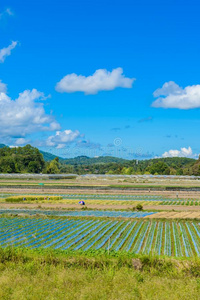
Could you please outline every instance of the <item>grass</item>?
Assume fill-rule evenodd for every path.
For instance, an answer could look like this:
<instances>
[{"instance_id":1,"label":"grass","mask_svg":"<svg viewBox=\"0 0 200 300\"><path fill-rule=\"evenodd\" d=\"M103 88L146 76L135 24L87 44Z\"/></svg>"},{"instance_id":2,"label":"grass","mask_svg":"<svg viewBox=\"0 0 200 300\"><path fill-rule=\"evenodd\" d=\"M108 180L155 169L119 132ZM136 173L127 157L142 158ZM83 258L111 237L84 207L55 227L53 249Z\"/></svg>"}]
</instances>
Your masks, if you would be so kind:
<instances>
[{"instance_id":1,"label":"grass","mask_svg":"<svg viewBox=\"0 0 200 300\"><path fill-rule=\"evenodd\" d=\"M109 255L101 251L83 253L79 252L72 252L64 253L60 251L54 251L15 249L10 248L4 249L0 249L0 299L32 300L33 299L86 299L90 300L101 299L140 299L199 299L200 287L200 272L199 261L189 260L173 260L162 258L143 256L136 257L132 255L111 253Z\"/></svg>"}]
</instances>

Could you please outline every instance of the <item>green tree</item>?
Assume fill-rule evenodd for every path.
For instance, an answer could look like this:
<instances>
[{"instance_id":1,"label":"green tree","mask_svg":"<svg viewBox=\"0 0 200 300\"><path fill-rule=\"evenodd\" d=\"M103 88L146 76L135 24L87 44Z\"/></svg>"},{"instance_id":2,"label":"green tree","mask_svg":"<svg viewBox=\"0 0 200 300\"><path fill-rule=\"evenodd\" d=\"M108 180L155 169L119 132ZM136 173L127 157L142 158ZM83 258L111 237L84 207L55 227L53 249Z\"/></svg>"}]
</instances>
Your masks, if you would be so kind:
<instances>
[{"instance_id":1,"label":"green tree","mask_svg":"<svg viewBox=\"0 0 200 300\"><path fill-rule=\"evenodd\" d=\"M57 156L56 158L51 161L47 166L47 170L46 170L48 174L58 174L59 172L59 160Z\"/></svg>"},{"instance_id":2,"label":"green tree","mask_svg":"<svg viewBox=\"0 0 200 300\"><path fill-rule=\"evenodd\" d=\"M156 174L163 175L169 175L170 173L170 169L168 165L162 161L158 161L160 162L153 164L151 167L150 165L149 172L154 175L154 174L158 173Z\"/></svg>"}]
</instances>

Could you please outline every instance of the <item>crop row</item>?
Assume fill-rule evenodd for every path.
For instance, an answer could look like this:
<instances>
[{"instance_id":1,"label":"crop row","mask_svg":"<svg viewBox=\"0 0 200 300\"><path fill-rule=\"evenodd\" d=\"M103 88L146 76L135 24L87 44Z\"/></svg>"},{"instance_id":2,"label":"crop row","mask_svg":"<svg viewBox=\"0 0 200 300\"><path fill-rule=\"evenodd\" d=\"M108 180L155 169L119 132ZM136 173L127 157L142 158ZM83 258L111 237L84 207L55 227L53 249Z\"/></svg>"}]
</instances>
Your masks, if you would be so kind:
<instances>
[{"instance_id":1,"label":"crop row","mask_svg":"<svg viewBox=\"0 0 200 300\"><path fill-rule=\"evenodd\" d=\"M137 212L117 211L101 211L95 210L71 211L64 211L60 210L60 211L53 210L49 210L29 209L1 209L0 211L0 215L3 214L28 214L30 215L43 214L51 216L60 216L83 217L87 216L96 217L115 217L136 218L142 218L149 215L155 214L157 212Z\"/></svg>"},{"instance_id":2,"label":"crop row","mask_svg":"<svg viewBox=\"0 0 200 300\"><path fill-rule=\"evenodd\" d=\"M58 219L48 219L10 218L2 217L0 220L0 246L5 247L9 245L14 246L37 248L37 247L60 249L64 250L68 249L75 250L102 249L120 251L129 251L133 253L155 254L160 255L180 257L187 257L200 256L200 227L197 222L183 221L165 221L145 220L125 221L94 219L89 220L77 219L66 220Z\"/></svg>"},{"instance_id":3,"label":"crop row","mask_svg":"<svg viewBox=\"0 0 200 300\"><path fill-rule=\"evenodd\" d=\"M170 200L166 200L168 201L164 201L160 202L160 205L179 205L194 206L198 206L200 205L200 201L196 200L172 200L174 201Z\"/></svg>"},{"instance_id":4,"label":"crop row","mask_svg":"<svg viewBox=\"0 0 200 300\"><path fill-rule=\"evenodd\" d=\"M95 200L93 199L102 200L135 200L140 201L138 200L145 201L143 200L159 201L163 199L162 196L146 195L117 195L99 194L62 194L64 195L60 195L65 199L73 199L80 200L78 199L85 200L90 200L88 199ZM170 198L165 198L165 200L170 200Z\"/></svg>"},{"instance_id":5,"label":"crop row","mask_svg":"<svg viewBox=\"0 0 200 300\"><path fill-rule=\"evenodd\" d=\"M13 194L4 194L0 194L0 198L4 199L7 198L7 201L23 201L24 198L28 201L33 200L36 202L49 202L56 201L63 202L71 204L77 203L82 200L89 204L95 204L118 205L116 204L125 205L136 205L139 203L143 205L177 205L196 206L200 206L200 201L195 199L185 199L169 198L161 196L151 195L124 195L120 194L116 195L102 194L70 194L48 195L44 196L33 194L25 195L21 196Z\"/></svg>"}]
</instances>

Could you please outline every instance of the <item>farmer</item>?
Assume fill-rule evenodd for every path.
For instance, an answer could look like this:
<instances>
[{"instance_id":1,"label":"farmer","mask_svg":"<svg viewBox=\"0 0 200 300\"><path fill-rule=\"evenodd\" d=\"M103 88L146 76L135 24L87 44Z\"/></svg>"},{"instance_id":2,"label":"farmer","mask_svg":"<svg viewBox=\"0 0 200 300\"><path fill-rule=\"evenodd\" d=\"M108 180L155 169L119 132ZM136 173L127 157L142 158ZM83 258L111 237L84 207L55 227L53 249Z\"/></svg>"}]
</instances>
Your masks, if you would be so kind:
<instances>
[{"instance_id":1,"label":"farmer","mask_svg":"<svg viewBox=\"0 0 200 300\"><path fill-rule=\"evenodd\" d=\"M80 206L81 205L85 205L85 202L83 201L79 201Z\"/></svg>"}]
</instances>

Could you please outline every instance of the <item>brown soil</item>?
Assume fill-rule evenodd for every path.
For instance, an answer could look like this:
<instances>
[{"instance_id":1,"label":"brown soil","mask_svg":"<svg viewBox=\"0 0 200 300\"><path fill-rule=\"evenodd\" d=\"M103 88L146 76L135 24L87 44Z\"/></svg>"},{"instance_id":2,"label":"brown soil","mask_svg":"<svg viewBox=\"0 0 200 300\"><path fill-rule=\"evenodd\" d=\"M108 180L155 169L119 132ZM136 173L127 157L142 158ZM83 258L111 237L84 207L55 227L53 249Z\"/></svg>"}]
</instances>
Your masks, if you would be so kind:
<instances>
[{"instance_id":1,"label":"brown soil","mask_svg":"<svg viewBox=\"0 0 200 300\"><path fill-rule=\"evenodd\" d=\"M0 205L0 209L5 208L25 208L23 207L30 208L43 208L48 209L46 208L55 209L80 209L83 207L78 204L52 203L11 203L1 202ZM144 210L153 211L163 211L168 212L166 211L177 212L199 212L200 214L200 206L185 206L155 205L146 205L148 206L144 206ZM96 204L89 204L88 206L86 202L86 207L89 209L125 209L132 208L132 206L130 205L116 205Z\"/></svg>"},{"instance_id":2,"label":"brown soil","mask_svg":"<svg viewBox=\"0 0 200 300\"><path fill-rule=\"evenodd\" d=\"M43 208L48 209L46 208L55 209L77 209L77 210L82 208L83 207L77 204L72 204L54 203L26 203L28 204L22 203L0 203L0 209L5 208L3 209L14 208L41 208L41 209ZM87 205L86 207L89 209L126 209L130 207L123 205L100 205L94 204L96 205Z\"/></svg>"},{"instance_id":3,"label":"brown soil","mask_svg":"<svg viewBox=\"0 0 200 300\"><path fill-rule=\"evenodd\" d=\"M176 211L164 211L148 216L144 217L146 218L157 219L163 218L170 219L183 219L187 218L192 219L197 218L195 219L200 219L200 209L198 206L198 211L192 211L192 207L186 207L185 206L185 211L179 211L180 207L175 206L177 207L173 207ZM75 209L79 210L83 207L77 205L71 204L49 204L43 203L39 205L34 203L30 204L17 203L17 204L13 203L7 204L9 203L1 203L0 205L0 209L19 208L23 208L36 209L40 208L47 209ZM116 205L90 205L86 207L92 209L124 209L124 206ZM159 209L163 209L163 206L159 206ZM182 210L183 210L184 207L181 207ZM158 208L158 206L155 207Z\"/></svg>"},{"instance_id":4,"label":"brown soil","mask_svg":"<svg viewBox=\"0 0 200 300\"><path fill-rule=\"evenodd\" d=\"M200 211L198 212L167 212L159 212L155 214L148 216L144 217L146 218L151 219L159 218L174 219L192 219L197 218L195 219L200 219Z\"/></svg>"}]
</instances>

